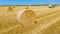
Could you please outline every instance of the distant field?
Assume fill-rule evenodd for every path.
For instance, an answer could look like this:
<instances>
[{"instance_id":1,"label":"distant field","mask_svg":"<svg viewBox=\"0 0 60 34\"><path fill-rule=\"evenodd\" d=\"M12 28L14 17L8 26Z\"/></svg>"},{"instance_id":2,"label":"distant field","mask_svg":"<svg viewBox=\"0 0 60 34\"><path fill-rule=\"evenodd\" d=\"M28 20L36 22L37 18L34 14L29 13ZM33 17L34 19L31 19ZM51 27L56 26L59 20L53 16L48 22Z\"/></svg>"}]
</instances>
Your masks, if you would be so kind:
<instances>
[{"instance_id":1,"label":"distant field","mask_svg":"<svg viewBox=\"0 0 60 34\"><path fill-rule=\"evenodd\" d=\"M48 6L28 6L29 8L30 9L34 11L37 17L37 22L34 26L26 28L22 27L22 25L18 22L17 17L17 12L22 9L25 9L27 7L25 6L15 6L15 8L13 8L13 11L7 11L9 6L0 6L0 34L60 34L60 6L56 6L55 8L48 8Z\"/></svg>"}]
</instances>

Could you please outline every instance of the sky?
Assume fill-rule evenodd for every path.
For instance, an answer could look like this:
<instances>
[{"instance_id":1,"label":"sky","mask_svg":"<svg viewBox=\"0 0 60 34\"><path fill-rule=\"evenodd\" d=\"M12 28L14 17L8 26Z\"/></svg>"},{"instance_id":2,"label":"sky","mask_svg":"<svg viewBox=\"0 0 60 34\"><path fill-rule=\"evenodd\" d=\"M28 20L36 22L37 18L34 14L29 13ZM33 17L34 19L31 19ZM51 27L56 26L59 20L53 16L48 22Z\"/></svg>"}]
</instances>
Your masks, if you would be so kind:
<instances>
[{"instance_id":1,"label":"sky","mask_svg":"<svg viewBox=\"0 0 60 34\"><path fill-rule=\"evenodd\" d=\"M40 4L60 4L60 0L0 0L0 5L29 5Z\"/></svg>"}]
</instances>

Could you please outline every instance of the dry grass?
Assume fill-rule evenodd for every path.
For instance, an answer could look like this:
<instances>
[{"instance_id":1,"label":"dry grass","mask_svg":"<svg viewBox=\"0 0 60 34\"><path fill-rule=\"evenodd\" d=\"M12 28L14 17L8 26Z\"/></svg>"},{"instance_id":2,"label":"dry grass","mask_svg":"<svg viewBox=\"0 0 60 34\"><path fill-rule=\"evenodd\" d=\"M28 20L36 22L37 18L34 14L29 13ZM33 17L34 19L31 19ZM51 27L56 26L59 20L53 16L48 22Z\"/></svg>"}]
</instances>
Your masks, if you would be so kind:
<instances>
[{"instance_id":1,"label":"dry grass","mask_svg":"<svg viewBox=\"0 0 60 34\"><path fill-rule=\"evenodd\" d=\"M29 6L29 9L33 10L36 14L37 18L37 23L30 27L25 28L23 27L22 26L18 21L16 15L18 11L25 8L27 6L15 6L15 8L13 8L13 12L9 11L7 11L8 6L0 6L0 34L60 34L60 6L58 6L54 8L49 8L46 6Z\"/></svg>"}]
</instances>

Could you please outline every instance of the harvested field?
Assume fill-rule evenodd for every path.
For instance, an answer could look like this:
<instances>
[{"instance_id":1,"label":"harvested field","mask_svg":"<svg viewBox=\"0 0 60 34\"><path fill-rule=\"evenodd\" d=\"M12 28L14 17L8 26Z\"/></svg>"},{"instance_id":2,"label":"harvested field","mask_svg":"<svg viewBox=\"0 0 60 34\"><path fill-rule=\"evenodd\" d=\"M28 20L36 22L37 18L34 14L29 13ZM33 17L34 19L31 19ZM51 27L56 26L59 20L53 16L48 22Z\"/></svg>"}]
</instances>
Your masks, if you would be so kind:
<instances>
[{"instance_id":1,"label":"harvested field","mask_svg":"<svg viewBox=\"0 0 60 34\"><path fill-rule=\"evenodd\" d=\"M33 25L29 27L23 27L22 24L21 25L17 18L17 15L18 11L19 11L26 8L26 6L14 6L14 8L11 8L11 7L8 9L9 6L0 6L0 34L60 34L60 6L56 6L55 8L48 8L48 6L28 6L30 10L34 10L33 11L36 15L36 24ZM11 10L11 11L10 12L10 10ZM23 25L24 25L24 24L23 23Z\"/></svg>"}]
</instances>

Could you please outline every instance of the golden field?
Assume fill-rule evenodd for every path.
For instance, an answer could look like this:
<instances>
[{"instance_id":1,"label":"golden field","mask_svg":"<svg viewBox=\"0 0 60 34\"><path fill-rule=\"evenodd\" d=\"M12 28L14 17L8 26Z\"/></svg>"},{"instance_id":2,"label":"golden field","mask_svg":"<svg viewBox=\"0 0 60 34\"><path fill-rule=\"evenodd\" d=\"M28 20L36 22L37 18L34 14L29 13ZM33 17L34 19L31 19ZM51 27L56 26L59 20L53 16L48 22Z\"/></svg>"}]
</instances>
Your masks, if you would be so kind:
<instances>
[{"instance_id":1,"label":"golden field","mask_svg":"<svg viewBox=\"0 0 60 34\"><path fill-rule=\"evenodd\" d=\"M48 8L48 6L28 6L31 11L32 9L35 13L37 17L37 19L36 17L37 23L30 27L25 28L18 22L17 17L17 12L22 9L25 9L27 7L25 6L14 6L13 11L7 11L9 10L8 7L10 6L0 6L0 34L60 34L60 6L56 6L55 8Z\"/></svg>"}]
</instances>

